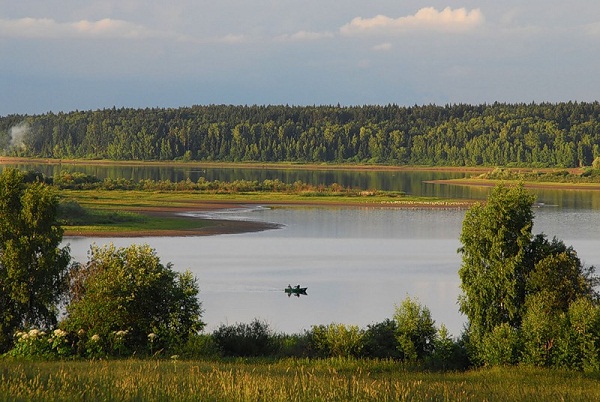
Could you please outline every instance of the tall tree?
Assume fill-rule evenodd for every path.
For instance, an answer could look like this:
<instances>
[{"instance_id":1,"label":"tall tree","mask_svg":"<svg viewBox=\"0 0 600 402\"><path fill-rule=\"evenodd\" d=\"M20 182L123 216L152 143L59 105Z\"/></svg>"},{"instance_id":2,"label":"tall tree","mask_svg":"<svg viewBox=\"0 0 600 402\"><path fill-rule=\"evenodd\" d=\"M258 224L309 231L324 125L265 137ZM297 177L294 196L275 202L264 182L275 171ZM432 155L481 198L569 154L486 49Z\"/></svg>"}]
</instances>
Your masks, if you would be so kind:
<instances>
[{"instance_id":1,"label":"tall tree","mask_svg":"<svg viewBox=\"0 0 600 402\"><path fill-rule=\"evenodd\" d=\"M56 324L58 311L57 306L66 289L64 280L70 260L69 247L59 248L63 232L57 221L58 198L54 190L36 177L28 177L23 173L14 169L4 169L0 176L0 351L10 347L14 331L20 327L48 327Z\"/></svg>"},{"instance_id":2,"label":"tall tree","mask_svg":"<svg viewBox=\"0 0 600 402\"><path fill-rule=\"evenodd\" d=\"M462 293L459 299L460 311L468 317L470 338L475 350L484 346L486 339L508 330L519 330L528 309L539 309L541 301L553 313L566 312L572 303L581 298L595 300L594 286L596 281L593 267L584 267L573 249L556 239L550 241L542 234L532 236L534 196L521 185L509 187L502 184L495 187L484 205L478 203L468 211L465 217L460 238L462 245L459 251L462 255L462 265L459 271Z\"/></svg>"},{"instance_id":3,"label":"tall tree","mask_svg":"<svg viewBox=\"0 0 600 402\"><path fill-rule=\"evenodd\" d=\"M533 218L532 206L535 197L527 192L522 185L511 188L499 184L491 193L485 205L477 204L469 209L465 217L460 238L462 246L459 250L463 262L459 272L463 294L459 301L461 312L468 316L471 330L476 336L490 331L499 324L506 322L516 326L519 322L525 287L524 279L528 273L527 260L527 249L531 241Z\"/></svg>"}]
</instances>

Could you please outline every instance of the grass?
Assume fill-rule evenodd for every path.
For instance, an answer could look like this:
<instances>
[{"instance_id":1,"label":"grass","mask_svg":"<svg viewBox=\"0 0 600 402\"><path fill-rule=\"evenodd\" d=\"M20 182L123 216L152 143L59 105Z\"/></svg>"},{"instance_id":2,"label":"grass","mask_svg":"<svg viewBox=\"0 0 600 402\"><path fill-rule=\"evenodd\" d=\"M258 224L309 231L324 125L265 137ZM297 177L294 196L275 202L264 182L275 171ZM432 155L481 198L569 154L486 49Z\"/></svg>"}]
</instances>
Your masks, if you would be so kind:
<instances>
[{"instance_id":1,"label":"grass","mask_svg":"<svg viewBox=\"0 0 600 402\"><path fill-rule=\"evenodd\" d=\"M600 400L599 379L575 372L524 367L483 369L464 372L430 373L406 370L402 364L389 361L331 359L327 360L233 361L182 361L174 360L126 360L58 362L0 361L0 401L29 400L46 401L117 400L232 401L347 401L351 400L372 401L539 401L557 400L572 401Z\"/></svg>"}]
</instances>

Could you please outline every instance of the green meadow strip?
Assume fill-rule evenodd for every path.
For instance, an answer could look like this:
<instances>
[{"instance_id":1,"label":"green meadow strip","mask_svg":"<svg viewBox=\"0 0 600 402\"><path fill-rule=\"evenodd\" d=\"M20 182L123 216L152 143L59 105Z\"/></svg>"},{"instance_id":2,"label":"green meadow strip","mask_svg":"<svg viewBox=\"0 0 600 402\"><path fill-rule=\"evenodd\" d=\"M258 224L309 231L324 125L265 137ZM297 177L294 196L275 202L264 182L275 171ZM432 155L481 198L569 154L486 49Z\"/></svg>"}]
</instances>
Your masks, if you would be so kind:
<instances>
[{"instance_id":1,"label":"green meadow strip","mask_svg":"<svg viewBox=\"0 0 600 402\"><path fill-rule=\"evenodd\" d=\"M524 367L497 368L443 373L410 371L403 364L389 361L352 360L344 359L316 360L247 361L241 360L217 362L211 361L181 361L174 357L170 360L115 360L60 362L0 361L0 401L26 400L47 401L119 400L236 401L420 401L546 401L550 400L579 401L600 400L600 389L597 378L589 377L582 373Z\"/></svg>"}]
</instances>

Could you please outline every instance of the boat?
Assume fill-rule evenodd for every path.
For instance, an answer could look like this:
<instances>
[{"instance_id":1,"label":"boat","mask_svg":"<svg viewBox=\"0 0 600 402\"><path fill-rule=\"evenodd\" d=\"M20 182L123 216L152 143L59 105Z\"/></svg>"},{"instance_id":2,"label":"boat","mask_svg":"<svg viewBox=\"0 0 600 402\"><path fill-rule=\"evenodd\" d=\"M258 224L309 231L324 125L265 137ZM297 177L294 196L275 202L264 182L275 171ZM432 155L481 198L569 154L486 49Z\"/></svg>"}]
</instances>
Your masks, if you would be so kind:
<instances>
[{"instance_id":1,"label":"boat","mask_svg":"<svg viewBox=\"0 0 600 402\"><path fill-rule=\"evenodd\" d=\"M295 285L297 286L293 287L289 284L288 287L284 289L285 293L289 295L288 296L294 295L298 297L300 297L300 295L307 295L306 290L307 292L307 287L300 287L300 285Z\"/></svg>"}]
</instances>

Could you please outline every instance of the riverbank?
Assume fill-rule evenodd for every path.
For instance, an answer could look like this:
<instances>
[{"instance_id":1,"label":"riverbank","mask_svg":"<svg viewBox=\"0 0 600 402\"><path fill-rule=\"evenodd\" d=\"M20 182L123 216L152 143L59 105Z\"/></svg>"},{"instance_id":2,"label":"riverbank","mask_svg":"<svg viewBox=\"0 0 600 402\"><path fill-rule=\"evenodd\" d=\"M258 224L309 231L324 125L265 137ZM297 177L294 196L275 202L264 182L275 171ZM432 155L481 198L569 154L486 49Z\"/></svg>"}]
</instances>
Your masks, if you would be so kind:
<instances>
[{"instance_id":1,"label":"riverbank","mask_svg":"<svg viewBox=\"0 0 600 402\"><path fill-rule=\"evenodd\" d=\"M474 201L465 200L461 201L457 200L421 199L389 199L374 201L325 200L321 199L301 200L297 199L259 200L249 198L241 201L238 196L236 200L178 200L177 205L153 205L147 204L140 206L120 206L119 210L137 214L143 217L147 221L136 227L120 224L106 226L65 226L64 237L139 237L180 236L200 236L247 233L282 228L278 223L214 218L209 219L189 217L189 214L214 213L230 209L241 209L259 206L270 208L298 207L303 208L380 208L425 209L467 209ZM101 193L94 197L96 207L101 204L106 205ZM127 201L127 197L116 197L122 201ZM148 220L158 222L158 224L149 223ZM83 202L89 209L90 204Z\"/></svg>"},{"instance_id":2,"label":"riverbank","mask_svg":"<svg viewBox=\"0 0 600 402\"><path fill-rule=\"evenodd\" d=\"M32 158L10 157L0 156L0 165L7 164L40 164L68 166L73 165L112 166L137 166L141 167L148 166L181 167L206 168L227 168L260 169L301 170L335 170L358 171L437 171L483 173L493 170L493 167L473 166L475 167L441 166L411 165L403 165L349 164L282 162L273 163L263 162L216 162L194 161L122 161L99 159L66 159Z\"/></svg>"}]
</instances>

